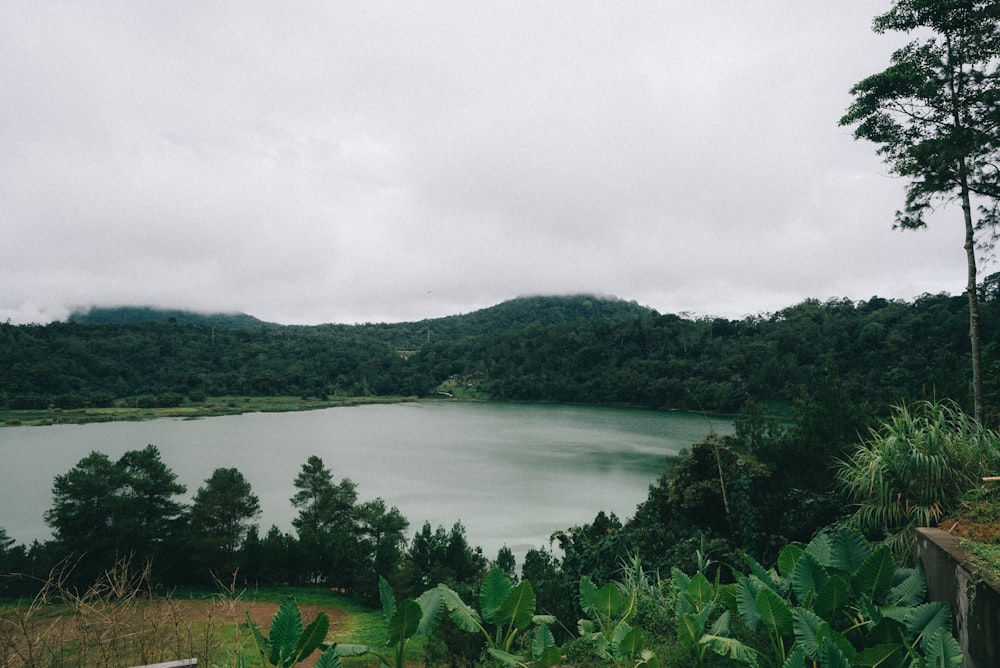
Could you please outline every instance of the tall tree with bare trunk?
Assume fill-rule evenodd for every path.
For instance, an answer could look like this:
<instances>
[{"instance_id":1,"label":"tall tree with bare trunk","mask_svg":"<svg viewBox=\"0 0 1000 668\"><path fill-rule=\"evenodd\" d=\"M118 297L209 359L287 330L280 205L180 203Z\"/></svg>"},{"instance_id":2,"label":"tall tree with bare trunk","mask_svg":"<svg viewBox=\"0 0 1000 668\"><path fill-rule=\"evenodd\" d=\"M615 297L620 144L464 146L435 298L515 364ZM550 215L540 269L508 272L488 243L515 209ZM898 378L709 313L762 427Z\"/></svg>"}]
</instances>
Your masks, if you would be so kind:
<instances>
[{"instance_id":1,"label":"tall tree with bare trunk","mask_svg":"<svg viewBox=\"0 0 1000 668\"><path fill-rule=\"evenodd\" d=\"M972 364L972 389L975 418L985 419L981 362L977 281L977 252L994 242L1000 201L1000 2L996 0L896 0L888 12L874 18L873 29L880 34L892 31L912 34L917 38L895 52L887 69L863 79L850 90L855 99L839 123L854 127L854 138L872 141L892 173L909 179L904 210L896 212L896 228L917 229L926 226L926 215L939 204L957 201L963 214Z\"/></svg>"}]
</instances>

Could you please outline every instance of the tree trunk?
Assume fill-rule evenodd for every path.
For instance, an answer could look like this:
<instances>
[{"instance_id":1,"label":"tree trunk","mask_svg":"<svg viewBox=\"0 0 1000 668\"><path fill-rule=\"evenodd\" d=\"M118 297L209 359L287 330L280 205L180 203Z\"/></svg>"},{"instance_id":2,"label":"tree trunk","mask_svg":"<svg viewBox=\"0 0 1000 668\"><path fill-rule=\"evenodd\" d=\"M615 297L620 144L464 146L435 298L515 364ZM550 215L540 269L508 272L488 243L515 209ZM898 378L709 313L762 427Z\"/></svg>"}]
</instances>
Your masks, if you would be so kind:
<instances>
[{"instance_id":1,"label":"tree trunk","mask_svg":"<svg viewBox=\"0 0 1000 668\"><path fill-rule=\"evenodd\" d=\"M972 360L972 377L974 408L974 418L983 423L985 414L983 394L983 387L978 302L976 253L970 194L964 160L960 167L961 202L965 226L965 244L968 272L967 291L969 311L970 336Z\"/></svg>"}]
</instances>

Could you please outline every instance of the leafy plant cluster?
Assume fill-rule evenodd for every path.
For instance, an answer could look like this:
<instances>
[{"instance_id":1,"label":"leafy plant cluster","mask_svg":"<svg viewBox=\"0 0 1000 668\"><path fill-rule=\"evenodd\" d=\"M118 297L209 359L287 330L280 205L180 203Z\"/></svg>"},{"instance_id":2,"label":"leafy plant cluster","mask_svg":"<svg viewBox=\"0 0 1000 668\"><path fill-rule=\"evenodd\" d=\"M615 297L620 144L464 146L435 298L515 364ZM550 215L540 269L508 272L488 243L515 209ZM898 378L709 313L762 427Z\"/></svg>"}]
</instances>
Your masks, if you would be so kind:
<instances>
[{"instance_id":1,"label":"leafy plant cluster","mask_svg":"<svg viewBox=\"0 0 1000 668\"><path fill-rule=\"evenodd\" d=\"M783 549L774 569L766 569L752 558L747 558L750 572L735 571L735 584L711 583L702 572L689 577L675 568L673 574L679 640L702 664L708 653L718 654L750 666L791 666L818 665L824 668L928 666L960 667L963 652L951 633L951 614L946 602L925 602L927 583L922 569L898 568L889 547L883 545L872 549L861 533L843 528L819 534L804 547L792 543ZM737 622L750 632L747 641L736 639L731 631Z\"/></svg>"},{"instance_id":2,"label":"leafy plant cluster","mask_svg":"<svg viewBox=\"0 0 1000 668\"><path fill-rule=\"evenodd\" d=\"M805 545L793 543L784 547L775 567L768 570L750 556L744 555L748 570L732 569L733 582L721 584L721 569L716 569L713 583L701 569L691 576L674 567L667 588L651 595L650 580L637 559L622 567L626 577L598 586L586 575L578 583L578 603L584 615L577 624L579 638L560 648L550 628L558 622L553 615L540 614L534 588L528 579L516 583L495 567L482 580L477 609L444 583L428 589L421 596L398 601L386 579L380 579L380 595L386 626L385 647L324 641L329 625L323 613L304 629L292 598L288 598L275 618L268 638L250 621L261 657L274 666L292 666L319 648L323 651L317 666L340 666L339 657L374 656L385 666L400 668L406 663L408 642L433 637L447 617L457 630L480 638L484 654L495 666L544 668L565 662L570 646L582 643L587 651L575 655L586 663L633 668L659 668L661 661L641 628L641 598L652 595L662 605L670 605L681 665L714 665L712 656L747 666L848 668L859 665L887 668L960 667L962 650L951 634L951 616L946 602L926 602L927 580L921 568L899 568L888 546L872 547L857 530L842 527L822 532Z\"/></svg>"},{"instance_id":3,"label":"leafy plant cluster","mask_svg":"<svg viewBox=\"0 0 1000 668\"><path fill-rule=\"evenodd\" d=\"M443 583L426 590L418 597L398 601L388 581L380 577L379 589L386 630L385 647L326 641L330 620L323 611L305 628L293 596L287 598L273 619L269 635L265 635L247 614L260 658L272 667L289 668L306 659L318 649L323 652L315 665L327 668L340 667L340 657L374 656L384 667L403 668L407 661L406 644L416 639L428 639L439 629L446 614L457 630L480 637L487 657L498 667L546 668L562 663L564 656L549 627L557 621L552 615L536 614L536 595L529 580L514 582L498 568L492 568L484 578L478 596L478 609L464 600L454 589ZM588 578L580 581L581 603L588 617L579 621L582 636L593 645L595 655L616 665L638 668L658 668L659 662L654 652L642 646L642 630L629 626L628 622L635 614L636 590L620 582L609 582L598 589Z\"/></svg>"}]
</instances>

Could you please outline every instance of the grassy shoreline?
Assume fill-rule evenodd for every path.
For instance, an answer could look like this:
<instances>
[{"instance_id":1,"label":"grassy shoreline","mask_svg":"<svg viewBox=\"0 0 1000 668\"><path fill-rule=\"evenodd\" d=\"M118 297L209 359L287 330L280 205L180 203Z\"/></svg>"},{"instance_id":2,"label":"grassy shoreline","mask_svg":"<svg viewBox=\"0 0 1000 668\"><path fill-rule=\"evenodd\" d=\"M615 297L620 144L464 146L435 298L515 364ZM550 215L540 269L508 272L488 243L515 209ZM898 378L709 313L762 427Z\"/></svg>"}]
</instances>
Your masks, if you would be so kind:
<instances>
[{"instance_id":1,"label":"grassy shoreline","mask_svg":"<svg viewBox=\"0 0 1000 668\"><path fill-rule=\"evenodd\" d=\"M82 424L98 422L135 421L162 418L180 418L191 419L256 412L285 412L315 410L335 407L374 404L387 404L418 401L418 397L389 396L335 397L325 399L284 396L272 397L223 396L207 398L204 402L190 403L175 407L119 407L101 408L17 410L0 410L0 426L45 426L59 424Z\"/></svg>"}]
</instances>

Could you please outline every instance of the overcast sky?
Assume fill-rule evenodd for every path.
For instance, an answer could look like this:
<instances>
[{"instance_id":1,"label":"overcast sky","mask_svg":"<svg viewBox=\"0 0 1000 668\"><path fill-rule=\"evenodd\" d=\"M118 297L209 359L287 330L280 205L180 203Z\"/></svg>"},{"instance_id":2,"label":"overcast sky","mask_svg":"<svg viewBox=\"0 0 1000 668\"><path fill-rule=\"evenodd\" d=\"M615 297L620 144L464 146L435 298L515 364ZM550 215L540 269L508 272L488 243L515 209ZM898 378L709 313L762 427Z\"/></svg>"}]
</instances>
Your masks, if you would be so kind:
<instances>
[{"instance_id":1,"label":"overcast sky","mask_svg":"<svg viewBox=\"0 0 1000 668\"><path fill-rule=\"evenodd\" d=\"M960 210L944 209L924 232L892 231L893 213L903 205L905 181L889 176L871 146L836 124L850 102L850 85L883 68L905 37L871 33L871 19L889 7L888 0L471 1L139 2L4 0L0 13L0 321L44 322L65 317L73 307L133 305L248 313L269 321L298 324L408 321L468 312L525 294L607 293L670 313L733 317L772 312L810 298L912 298L926 292L961 293L965 275Z\"/></svg>"}]
</instances>

